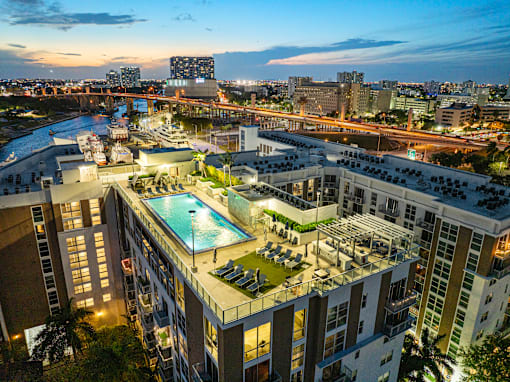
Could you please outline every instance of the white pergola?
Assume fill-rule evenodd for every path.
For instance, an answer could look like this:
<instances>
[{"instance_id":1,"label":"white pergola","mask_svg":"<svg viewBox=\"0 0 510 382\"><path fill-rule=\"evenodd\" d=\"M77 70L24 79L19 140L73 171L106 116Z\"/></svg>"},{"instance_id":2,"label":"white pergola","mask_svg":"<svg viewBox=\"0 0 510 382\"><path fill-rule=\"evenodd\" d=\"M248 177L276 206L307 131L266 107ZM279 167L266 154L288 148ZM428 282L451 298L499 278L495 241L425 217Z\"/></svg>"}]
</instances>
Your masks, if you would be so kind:
<instances>
[{"instance_id":1,"label":"white pergola","mask_svg":"<svg viewBox=\"0 0 510 382\"><path fill-rule=\"evenodd\" d=\"M392 254L392 248L395 244L404 249L409 249L414 237L414 233L409 230L370 214L358 214L346 218L342 218L328 224L320 224L317 226L318 232L336 242L337 256L337 266L340 249L340 247L344 247L350 248L351 257L354 257L356 246L356 240L370 238L370 253L372 253L374 239L380 240L384 242L388 245L388 255Z\"/></svg>"}]
</instances>

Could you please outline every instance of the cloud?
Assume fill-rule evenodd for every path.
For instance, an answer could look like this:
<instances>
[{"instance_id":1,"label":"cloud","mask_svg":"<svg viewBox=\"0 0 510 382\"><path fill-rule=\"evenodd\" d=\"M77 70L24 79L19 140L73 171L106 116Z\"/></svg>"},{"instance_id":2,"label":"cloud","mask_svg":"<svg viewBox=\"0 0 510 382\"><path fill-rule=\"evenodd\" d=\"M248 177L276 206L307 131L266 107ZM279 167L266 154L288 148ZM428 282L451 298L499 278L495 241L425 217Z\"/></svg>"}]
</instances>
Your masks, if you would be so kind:
<instances>
[{"instance_id":1,"label":"cloud","mask_svg":"<svg viewBox=\"0 0 510 382\"><path fill-rule=\"evenodd\" d=\"M119 57L114 57L110 60L114 62L119 61L129 61L139 59L139 57L127 56L117 56Z\"/></svg>"},{"instance_id":2,"label":"cloud","mask_svg":"<svg viewBox=\"0 0 510 382\"><path fill-rule=\"evenodd\" d=\"M78 53L68 53L61 52L57 53L57 55L70 56L82 56L82 54Z\"/></svg>"},{"instance_id":3,"label":"cloud","mask_svg":"<svg viewBox=\"0 0 510 382\"><path fill-rule=\"evenodd\" d=\"M208 27L206 27L205 30L209 32L212 32L214 30L212 28Z\"/></svg>"},{"instance_id":4,"label":"cloud","mask_svg":"<svg viewBox=\"0 0 510 382\"><path fill-rule=\"evenodd\" d=\"M51 27L63 30L68 30L79 25L107 25L112 26L127 25L131 25L138 22L144 22L148 20L144 19L139 19L132 15L128 14L124 14L116 15L105 12L97 13L92 12L80 13L67 12L59 2L46 2L42 0L9 0L7 6L3 10L8 14L8 21L10 25L34 25L44 27Z\"/></svg>"},{"instance_id":5,"label":"cloud","mask_svg":"<svg viewBox=\"0 0 510 382\"><path fill-rule=\"evenodd\" d=\"M173 18L173 20L180 22L194 22L196 21L190 13L182 13Z\"/></svg>"},{"instance_id":6,"label":"cloud","mask_svg":"<svg viewBox=\"0 0 510 382\"><path fill-rule=\"evenodd\" d=\"M12 43L8 43L10 44L6 44L9 46L15 48L25 49L27 47L24 45Z\"/></svg>"}]
</instances>

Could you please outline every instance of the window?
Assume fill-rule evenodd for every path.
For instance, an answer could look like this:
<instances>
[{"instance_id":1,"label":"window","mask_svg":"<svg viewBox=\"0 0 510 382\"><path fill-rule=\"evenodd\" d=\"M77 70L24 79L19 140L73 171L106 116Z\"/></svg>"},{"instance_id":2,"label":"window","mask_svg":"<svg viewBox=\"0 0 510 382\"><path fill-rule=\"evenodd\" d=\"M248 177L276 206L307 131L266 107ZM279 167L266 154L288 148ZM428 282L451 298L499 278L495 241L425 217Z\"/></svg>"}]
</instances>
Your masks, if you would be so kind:
<instances>
[{"instance_id":1,"label":"window","mask_svg":"<svg viewBox=\"0 0 510 382\"><path fill-rule=\"evenodd\" d=\"M43 210L42 212L42 207L38 206L36 207L32 207L33 222L37 223L42 222L44 221Z\"/></svg>"},{"instance_id":2,"label":"window","mask_svg":"<svg viewBox=\"0 0 510 382\"><path fill-rule=\"evenodd\" d=\"M45 276L45 281L46 289L56 288L55 287L55 281L53 276L51 275L47 276Z\"/></svg>"},{"instance_id":3,"label":"window","mask_svg":"<svg viewBox=\"0 0 510 382\"><path fill-rule=\"evenodd\" d=\"M377 382L387 382L389 380L390 372L388 371L382 375L378 377Z\"/></svg>"},{"instance_id":4,"label":"window","mask_svg":"<svg viewBox=\"0 0 510 382\"><path fill-rule=\"evenodd\" d=\"M345 341L345 330L342 330L338 332L337 333L327 337L325 341L324 358L326 358L334 354L343 350Z\"/></svg>"},{"instance_id":5,"label":"window","mask_svg":"<svg viewBox=\"0 0 510 382\"><path fill-rule=\"evenodd\" d=\"M184 290L183 285L176 277L176 290L177 302L180 308L184 311L185 309L184 294Z\"/></svg>"},{"instance_id":6,"label":"window","mask_svg":"<svg viewBox=\"0 0 510 382\"><path fill-rule=\"evenodd\" d=\"M372 192L371 197L371 206L376 206L377 202L377 194Z\"/></svg>"},{"instance_id":7,"label":"window","mask_svg":"<svg viewBox=\"0 0 510 382\"><path fill-rule=\"evenodd\" d=\"M355 359L358 359L360 355L360 350L359 350L357 351L356 351L355 355Z\"/></svg>"},{"instance_id":8,"label":"window","mask_svg":"<svg viewBox=\"0 0 510 382\"><path fill-rule=\"evenodd\" d=\"M390 351L382 356L380 363L380 366L382 366L387 363L391 361L392 359L393 354L393 350Z\"/></svg>"},{"instance_id":9,"label":"window","mask_svg":"<svg viewBox=\"0 0 510 382\"><path fill-rule=\"evenodd\" d=\"M361 308L365 308L367 303L367 294L363 294L361 304Z\"/></svg>"},{"instance_id":10,"label":"window","mask_svg":"<svg viewBox=\"0 0 510 382\"><path fill-rule=\"evenodd\" d=\"M109 286L109 279L107 278L100 280L101 288L105 288Z\"/></svg>"},{"instance_id":11,"label":"window","mask_svg":"<svg viewBox=\"0 0 510 382\"><path fill-rule=\"evenodd\" d=\"M94 300L93 298L89 298L85 300L85 307L92 307L94 304Z\"/></svg>"},{"instance_id":12,"label":"window","mask_svg":"<svg viewBox=\"0 0 510 382\"><path fill-rule=\"evenodd\" d=\"M345 302L339 305L328 309L327 324L327 331L330 331L338 327L346 324L347 320L348 306L349 302Z\"/></svg>"},{"instance_id":13,"label":"window","mask_svg":"<svg viewBox=\"0 0 510 382\"><path fill-rule=\"evenodd\" d=\"M96 225L101 224L101 216L99 200L97 199L90 199L89 202L90 212L92 225Z\"/></svg>"},{"instance_id":14,"label":"window","mask_svg":"<svg viewBox=\"0 0 510 382\"><path fill-rule=\"evenodd\" d=\"M436 256L441 257L452 262L454 253L455 247L454 245L447 243L441 240L439 240Z\"/></svg>"},{"instance_id":15,"label":"window","mask_svg":"<svg viewBox=\"0 0 510 382\"><path fill-rule=\"evenodd\" d=\"M404 218L407 220L413 221L415 220L416 212L416 206L415 206L408 204L407 203Z\"/></svg>"},{"instance_id":16,"label":"window","mask_svg":"<svg viewBox=\"0 0 510 382\"><path fill-rule=\"evenodd\" d=\"M442 297L445 297L447 288L447 282L444 281L435 276L433 276L431 280L431 283L430 290L434 293Z\"/></svg>"},{"instance_id":17,"label":"window","mask_svg":"<svg viewBox=\"0 0 510 382\"><path fill-rule=\"evenodd\" d=\"M98 248L96 251L97 257L97 261L99 263L97 264L106 262L105 249L103 248Z\"/></svg>"},{"instance_id":18,"label":"window","mask_svg":"<svg viewBox=\"0 0 510 382\"><path fill-rule=\"evenodd\" d=\"M67 245L67 251L69 254L81 251L85 251L86 249L85 241L84 236L77 236L75 237L66 239Z\"/></svg>"},{"instance_id":19,"label":"window","mask_svg":"<svg viewBox=\"0 0 510 382\"><path fill-rule=\"evenodd\" d=\"M432 294L430 294L428 300L427 308L434 311L439 314L441 314L443 309L444 301L442 298L435 296Z\"/></svg>"},{"instance_id":20,"label":"window","mask_svg":"<svg viewBox=\"0 0 510 382\"><path fill-rule=\"evenodd\" d=\"M450 274L451 266L450 264L444 261L438 259L435 261L434 270L434 274L441 277L445 279L448 279Z\"/></svg>"},{"instance_id":21,"label":"window","mask_svg":"<svg viewBox=\"0 0 510 382\"><path fill-rule=\"evenodd\" d=\"M295 311L294 318L294 324L293 341L296 341L301 339L304 338L305 334L306 322L306 309L303 309L296 312Z\"/></svg>"},{"instance_id":22,"label":"window","mask_svg":"<svg viewBox=\"0 0 510 382\"><path fill-rule=\"evenodd\" d=\"M474 231L473 235L470 248L475 251L481 252L481 249L483 239L483 235L475 232Z\"/></svg>"},{"instance_id":23,"label":"window","mask_svg":"<svg viewBox=\"0 0 510 382\"><path fill-rule=\"evenodd\" d=\"M51 273L53 272L52 268L52 264L50 259L44 259L41 261L43 273Z\"/></svg>"},{"instance_id":24,"label":"window","mask_svg":"<svg viewBox=\"0 0 510 382\"><path fill-rule=\"evenodd\" d=\"M476 336L476 340L478 340L482 338L484 333L484 330L483 329L479 331Z\"/></svg>"},{"instance_id":25,"label":"window","mask_svg":"<svg viewBox=\"0 0 510 382\"><path fill-rule=\"evenodd\" d=\"M111 300L111 294L109 293L105 294L103 294L103 302L107 302Z\"/></svg>"},{"instance_id":26,"label":"window","mask_svg":"<svg viewBox=\"0 0 510 382\"><path fill-rule=\"evenodd\" d=\"M247 362L262 356L270 352L271 344L271 323L269 322L258 327L248 330L244 332L244 344L245 362Z\"/></svg>"},{"instance_id":27,"label":"window","mask_svg":"<svg viewBox=\"0 0 510 382\"><path fill-rule=\"evenodd\" d=\"M85 252L80 252L78 253L70 254L69 256L69 260L71 269L80 268L88 266L87 253Z\"/></svg>"},{"instance_id":28,"label":"window","mask_svg":"<svg viewBox=\"0 0 510 382\"><path fill-rule=\"evenodd\" d=\"M464 324L465 317L465 313L463 310L459 309L457 309L457 311L455 319L455 324L462 328Z\"/></svg>"},{"instance_id":29,"label":"window","mask_svg":"<svg viewBox=\"0 0 510 382\"><path fill-rule=\"evenodd\" d=\"M441 227L441 231L440 234L441 238L454 242L456 241L457 237L458 230L458 226L449 223L443 222Z\"/></svg>"},{"instance_id":30,"label":"window","mask_svg":"<svg viewBox=\"0 0 510 382\"><path fill-rule=\"evenodd\" d=\"M81 217L81 212L80 203L78 202L70 202L72 203L67 203L61 204L61 208L62 218L64 219L68 219L72 218Z\"/></svg>"},{"instance_id":31,"label":"window","mask_svg":"<svg viewBox=\"0 0 510 382\"><path fill-rule=\"evenodd\" d=\"M76 285L74 288L74 293L76 294L80 294L82 293L91 291L92 289L91 283L83 283L85 284Z\"/></svg>"},{"instance_id":32,"label":"window","mask_svg":"<svg viewBox=\"0 0 510 382\"><path fill-rule=\"evenodd\" d=\"M490 293L486 296L485 303L486 304L490 303L492 301L493 297L493 293L492 292Z\"/></svg>"},{"instance_id":33,"label":"window","mask_svg":"<svg viewBox=\"0 0 510 382\"><path fill-rule=\"evenodd\" d=\"M72 270L72 275L73 283L76 284L81 284L85 282L89 282L90 280L90 276L89 269L90 268L87 267L79 269L75 270Z\"/></svg>"},{"instance_id":34,"label":"window","mask_svg":"<svg viewBox=\"0 0 510 382\"><path fill-rule=\"evenodd\" d=\"M468 257L467 261L466 268L472 270L472 271L476 271L478 263L479 257L479 255L475 253L470 251L468 254Z\"/></svg>"},{"instance_id":35,"label":"window","mask_svg":"<svg viewBox=\"0 0 510 382\"><path fill-rule=\"evenodd\" d=\"M363 332L364 325L364 321L360 321L358 327L358 334L362 334Z\"/></svg>"},{"instance_id":36,"label":"window","mask_svg":"<svg viewBox=\"0 0 510 382\"><path fill-rule=\"evenodd\" d=\"M464 291L461 291L459 301L459 306L463 307L463 308L467 309L469 301L469 294Z\"/></svg>"},{"instance_id":37,"label":"window","mask_svg":"<svg viewBox=\"0 0 510 382\"><path fill-rule=\"evenodd\" d=\"M46 235L45 228L44 224L38 224L33 228L35 229L36 237L37 240L44 240L46 239Z\"/></svg>"},{"instance_id":38,"label":"window","mask_svg":"<svg viewBox=\"0 0 510 382\"><path fill-rule=\"evenodd\" d=\"M204 317L205 335L205 339L206 347L210 354L217 360L218 358L218 341L216 328L212 325L206 317Z\"/></svg>"},{"instance_id":39,"label":"window","mask_svg":"<svg viewBox=\"0 0 510 382\"><path fill-rule=\"evenodd\" d=\"M471 292L474 281L474 276L471 274L466 272L464 276L464 279L462 285L463 288Z\"/></svg>"},{"instance_id":40,"label":"window","mask_svg":"<svg viewBox=\"0 0 510 382\"><path fill-rule=\"evenodd\" d=\"M95 234L94 232L95 247L97 248L104 247L104 243L103 234L102 232L96 232Z\"/></svg>"},{"instance_id":41,"label":"window","mask_svg":"<svg viewBox=\"0 0 510 382\"><path fill-rule=\"evenodd\" d=\"M301 370L299 370L295 372L291 375L291 377L290 381L293 382L303 382L303 371Z\"/></svg>"},{"instance_id":42,"label":"window","mask_svg":"<svg viewBox=\"0 0 510 382\"><path fill-rule=\"evenodd\" d=\"M291 370L293 370L303 365L304 361L304 352L305 346L306 345L302 344L301 345L295 346L292 351L292 357Z\"/></svg>"},{"instance_id":43,"label":"window","mask_svg":"<svg viewBox=\"0 0 510 382\"><path fill-rule=\"evenodd\" d=\"M49 294L48 295L49 305L57 305L59 302L58 298L57 293L56 291L51 291L47 293Z\"/></svg>"},{"instance_id":44,"label":"window","mask_svg":"<svg viewBox=\"0 0 510 382\"><path fill-rule=\"evenodd\" d=\"M48 243L46 242L38 242L38 245L39 253L41 257L45 257L50 255Z\"/></svg>"},{"instance_id":45,"label":"window","mask_svg":"<svg viewBox=\"0 0 510 382\"><path fill-rule=\"evenodd\" d=\"M109 277L108 276L107 264L105 263L98 265L99 271L99 275L101 279Z\"/></svg>"},{"instance_id":46,"label":"window","mask_svg":"<svg viewBox=\"0 0 510 382\"><path fill-rule=\"evenodd\" d=\"M480 323L482 323L488 319L488 312L484 312L486 313L483 313L480 319Z\"/></svg>"}]
</instances>

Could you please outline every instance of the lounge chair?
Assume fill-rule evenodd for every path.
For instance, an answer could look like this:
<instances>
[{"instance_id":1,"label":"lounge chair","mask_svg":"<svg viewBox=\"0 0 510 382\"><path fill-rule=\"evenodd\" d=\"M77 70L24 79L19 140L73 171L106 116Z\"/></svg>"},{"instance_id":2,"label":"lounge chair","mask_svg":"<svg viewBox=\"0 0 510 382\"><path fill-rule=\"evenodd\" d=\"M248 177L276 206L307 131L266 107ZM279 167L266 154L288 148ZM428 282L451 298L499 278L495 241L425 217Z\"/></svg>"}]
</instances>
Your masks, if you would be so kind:
<instances>
[{"instance_id":1,"label":"lounge chair","mask_svg":"<svg viewBox=\"0 0 510 382\"><path fill-rule=\"evenodd\" d=\"M168 187L168 185L164 185L162 188L164 189L166 193L172 193L172 192Z\"/></svg>"},{"instance_id":2,"label":"lounge chair","mask_svg":"<svg viewBox=\"0 0 510 382\"><path fill-rule=\"evenodd\" d=\"M283 265L287 259L288 260L289 260L293 250L287 249L284 255L280 256L279 256L276 258L274 258L276 264Z\"/></svg>"},{"instance_id":3,"label":"lounge chair","mask_svg":"<svg viewBox=\"0 0 510 382\"><path fill-rule=\"evenodd\" d=\"M255 280L252 284L248 285L246 289L251 292L251 293L256 294L265 283L267 279L267 276L263 274L260 274L258 282L256 281Z\"/></svg>"},{"instance_id":4,"label":"lounge chair","mask_svg":"<svg viewBox=\"0 0 510 382\"><path fill-rule=\"evenodd\" d=\"M293 270L293 268L300 265L302 261L303 256L302 254L298 254L294 259L290 261L285 264L285 267L290 269Z\"/></svg>"},{"instance_id":5,"label":"lounge chair","mask_svg":"<svg viewBox=\"0 0 510 382\"><path fill-rule=\"evenodd\" d=\"M240 287L243 288L249 283L253 280L253 276L255 271L253 269L249 269L249 270L245 272L243 277L241 279L237 280L235 284Z\"/></svg>"},{"instance_id":6,"label":"lounge chair","mask_svg":"<svg viewBox=\"0 0 510 382\"><path fill-rule=\"evenodd\" d=\"M292 241L292 245L296 245L298 240L297 236L295 237L294 237Z\"/></svg>"},{"instance_id":7,"label":"lounge chair","mask_svg":"<svg viewBox=\"0 0 510 382\"><path fill-rule=\"evenodd\" d=\"M154 192L151 187L148 187L147 190L148 195L151 196L155 196L158 194Z\"/></svg>"},{"instance_id":8,"label":"lounge chair","mask_svg":"<svg viewBox=\"0 0 510 382\"><path fill-rule=\"evenodd\" d=\"M179 192L175 186L175 185L172 184L171 187L173 193L175 193Z\"/></svg>"},{"instance_id":9,"label":"lounge chair","mask_svg":"<svg viewBox=\"0 0 510 382\"><path fill-rule=\"evenodd\" d=\"M140 189L137 189L136 191L137 193L140 197L144 197L145 195L145 194L144 190Z\"/></svg>"},{"instance_id":10,"label":"lounge chair","mask_svg":"<svg viewBox=\"0 0 510 382\"><path fill-rule=\"evenodd\" d=\"M243 272L243 267L245 267L241 264L237 264L239 265L236 265L233 271L224 276L225 280L230 281L228 282L233 281L237 278L241 276Z\"/></svg>"},{"instance_id":11,"label":"lounge chair","mask_svg":"<svg viewBox=\"0 0 510 382\"><path fill-rule=\"evenodd\" d=\"M262 255L266 254L266 252L270 251L271 247L272 249L273 242L270 241L266 243L265 247L257 248L256 250L256 254L258 255Z\"/></svg>"},{"instance_id":12,"label":"lounge chair","mask_svg":"<svg viewBox=\"0 0 510 382\"><path fill-rule=\"evenodd\" d=\"M265 258L269 260L272 260L274 257L279 256L280 252L281 252L282 248L279 244L275 249L275 250L265 255Z\"/></svg>"},{"instance_id":13,"label":"lounge chair","mask_svg":"<svg viewBox=\"0 0 510 382\"><path fill-rule=\"evenodd\" d=\"M278 232L278 236L280 237L283 237L283 234L284 230L283 228Z\"/></svg>"},{"instance_id":14,"label":"lounge chair","mask_svg":"<svg viewBox=\"0 0 510 382\"><path fill-rule=\"evenodd\" d=\"M155 190L156 188L157 193L162 194L166 193L166 192L163 187L155 187Z\"/></svg>"},{"instance_id":15,"label":"lounge chair","mask_svg":"<svg viewBox=\"0 0 510 382\"><path fill-rule=\"evenodd\" d=\"M180 182L178 185L179 190L184 191L185 191L185 190Z\"/></svg>"},{"instance_id":16,"label":"lounge chair","mask_svg":"<svg viewBox=\"0 0 510 382\"><path fill-rule=\"evenodd\" d=\"M228 273L232 271L234 265L234 261L230 259L227 263L226 265L221 268L216 270L214 273L219 276L222 277Z\"/></svg>"}]
</instances>

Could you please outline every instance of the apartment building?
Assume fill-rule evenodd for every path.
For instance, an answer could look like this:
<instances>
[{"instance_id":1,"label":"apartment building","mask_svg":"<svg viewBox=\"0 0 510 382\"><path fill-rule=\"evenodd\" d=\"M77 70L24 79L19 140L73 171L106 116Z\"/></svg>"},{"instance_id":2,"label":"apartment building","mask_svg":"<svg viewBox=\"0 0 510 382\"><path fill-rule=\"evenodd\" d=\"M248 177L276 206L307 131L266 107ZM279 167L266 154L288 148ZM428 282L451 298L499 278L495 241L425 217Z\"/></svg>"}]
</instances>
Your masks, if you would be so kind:
<instances>
[{"instance_id":1,"label":"apartment building","mask_svg":"<svg viewBox=\"0 0 510 382\"><path fill-rule=\"evenodd\" d=\"M337 203L339 216L350 216L354 214L371 214L413 231L420 244L420 260L415 279L415 289L419 295L417 307L412 309L416 319L415 329L418 333L427 326L432 332L447 335L440 347L454 358L460 347L469 345L498 330L504 321L510 292L510 210L508 206L510 198L510 189L490 183L490 177L388 155L377 157L367 154L361 149L281 132L264 132L258 133L266 142L272 140L295 146L300 157L306 150L322 156L323 177L321 183L325 203Z\"/></svg>"},{"instance_id":2,"label":"apartment building","mask_svg":"<svg viewBox=\"0 0 510 382\"><path fill-rule=\"evenodd\" d=\"M25 330L39 326L69 298L73 298L77 306L84 307L96 313L94 320L97 325L110 324L120 322L124 309L122 286L116 282L116 267L120 273L118 246L114 245L117 236L108 223L115 223L114 216L107 217L107 210L112 208L111 201L105 193L97 174L97 166L84 162L77 145L50 146L0 169L0 227L0 294L2 335L4 339L23 336Z\"/></svg>"},{"instance_id":3,"label":"apartment building","mask_svg":"<svg viewBox=\"0 0 510 382\"><path fill-rule=\"evenodd\" d=\"M391 109L409 111L409 109L413 109L413 113L420 114L425 114L430 112L434 110L434 101L407 97L393 97L391 104Z\"/></svg>"},{"instance_id":4,"label":"apartment building","mask_svg":"<svg viewBox=\"0 0 510 382\"><path fill-rule=\"evenodd\" d=\"M330 82L322 83L313 82L315 83L305 83L302 85L295 87L293 97L294 110L300 110L303 103L304 105L305 114L326 115L338 111L341 97L339 84Z\"/></svg>"},{"instance_id":5,"label":"apartment building","mask_svg":"<svg viewBox=\"0 0 510 382\"><path fill-rule=\"evenodd\" d=\"M466 123L470 121L473 111L473 107L463 104L454 103L449 107L436 109L435 122L444 126L456 128L462 126Z\"/></svg>"},{"instance_id":6,"label":"apartment building","mask_svg":"<svg viewBox=\"0 0 510 382\"><path fill-rule=\"evenodd\" d=\"M377 114L381 112L388 112L391 108L392 97L393 98L397 96L397 90L381 89L383 90L375 89L371 89L370 92L369 108L368 111L374 114Z\"/></svg>"},{"instance_id":7,"label":"apartment building","mask_svg":"<svg viewBox=\"0 0 510 382\"><path fill-rule=\"evenodd\" d=\"M306 83L309 83L313 81L313 77L306 77L291 76L288 80L288 97L292 99L293 96L296 88L296 86L301 86Z\"/></svg>"}]
</instances>

